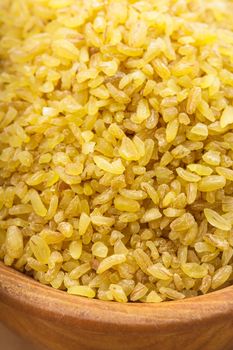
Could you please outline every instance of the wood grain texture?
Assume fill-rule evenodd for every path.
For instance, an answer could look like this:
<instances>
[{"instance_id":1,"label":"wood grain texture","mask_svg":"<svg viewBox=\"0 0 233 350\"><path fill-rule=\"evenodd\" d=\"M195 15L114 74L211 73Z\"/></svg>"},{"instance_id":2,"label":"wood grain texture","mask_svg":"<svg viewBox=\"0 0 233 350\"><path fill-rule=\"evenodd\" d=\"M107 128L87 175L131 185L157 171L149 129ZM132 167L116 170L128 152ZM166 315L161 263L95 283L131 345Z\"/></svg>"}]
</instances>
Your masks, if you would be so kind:
<instances>
[{"instance_id":1,"label":"wood grain texture","mask_svg":"<svg viewBox=\"0 0 233 350\"><path fill-rule=\"evenodd\" d=\"M176 350L180 349L191 350L233 350L233 286L207 295L181 301L167 302L160 304L121 304L87 299L69 295L61 291L57 291L42 285L31 279L7 267L0 263L0 320L20 334L34 342L42 344L52 350L151 350Z\"/></svg>"},{"instance_id":2,"label":"wood grain texture","mask_svg":"<svg viewBox=\"0 0 233 350\"><path fill-rule=\"evenodd\" d=\"M1 343L0 348L3 350L47 350L43 347L40 347L33 345L27 340L25 340L15 334L10 330L2 324L0 322L0 335Z\"/></svg>"}]
</instances>

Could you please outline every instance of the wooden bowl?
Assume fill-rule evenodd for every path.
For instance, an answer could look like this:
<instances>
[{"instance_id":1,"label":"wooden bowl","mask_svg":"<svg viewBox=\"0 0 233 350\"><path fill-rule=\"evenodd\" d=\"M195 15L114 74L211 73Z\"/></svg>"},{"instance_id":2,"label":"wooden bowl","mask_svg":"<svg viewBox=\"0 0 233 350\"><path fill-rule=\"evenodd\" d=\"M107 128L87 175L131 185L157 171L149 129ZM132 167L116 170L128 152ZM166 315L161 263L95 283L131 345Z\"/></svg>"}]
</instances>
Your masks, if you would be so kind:
<instances>
[{"instance_id":1,"label":"wooden bowl","mask_svg":"<svg viewBox=\"0 0 233 350\"><path fill-rule=\"evenodd\" d=\"M0 320L18 333L35 343L42 344L51 350L130 350L134 349L153 350L233 350L233 286L207 295L175 302L165 302L161 304L142 304L136 303L122 304L89 299L72 296L43 285L7 267L0 263Z\"/></svg>"}]
</instances>

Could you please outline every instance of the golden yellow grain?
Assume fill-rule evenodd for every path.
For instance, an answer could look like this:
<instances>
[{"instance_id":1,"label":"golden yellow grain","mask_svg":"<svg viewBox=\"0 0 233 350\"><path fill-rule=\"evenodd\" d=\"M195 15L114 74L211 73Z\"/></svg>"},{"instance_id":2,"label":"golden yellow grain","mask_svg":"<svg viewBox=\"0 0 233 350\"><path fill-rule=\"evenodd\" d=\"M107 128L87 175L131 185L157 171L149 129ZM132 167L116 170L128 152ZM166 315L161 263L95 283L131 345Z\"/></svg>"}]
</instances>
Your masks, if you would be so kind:
<instances>
[{"instance_id":1,"label":"golden yellow grain","mask_svg":"<svg viewBox=\"0 0 233 350\"><path fill-rule=\"evenodd\" d=\"M154 303L204 294L232 283L233 226L233 131L233 76L232 69L233 47L232 1L225 0L191 1L119 0L115 1L77 0L5 0L0 2L0 219L0 259L7 265L29 274L40 282L76 295L120 302L135 301Z\"/></svg>"}]
</instances>

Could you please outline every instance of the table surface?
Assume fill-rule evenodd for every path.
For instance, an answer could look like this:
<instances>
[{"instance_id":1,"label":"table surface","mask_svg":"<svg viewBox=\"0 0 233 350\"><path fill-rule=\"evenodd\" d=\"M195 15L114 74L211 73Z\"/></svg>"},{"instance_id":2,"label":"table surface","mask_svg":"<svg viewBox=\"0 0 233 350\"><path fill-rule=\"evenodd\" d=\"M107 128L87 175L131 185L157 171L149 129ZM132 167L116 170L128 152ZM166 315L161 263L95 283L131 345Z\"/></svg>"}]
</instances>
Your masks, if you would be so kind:
<instances>
[{"instance_id":1,"label":"table surface","mask_svg":"<svg viewBox=\"0 0 233 350\"><path fill-rule=\"evenodd\" d=\"M0 348L4 350L46 350L41 348L39 348L29 343L22 339L18 336L9 330L3 325L0 322L0 334L1 344Z\"/></svg>"}]
</instances>

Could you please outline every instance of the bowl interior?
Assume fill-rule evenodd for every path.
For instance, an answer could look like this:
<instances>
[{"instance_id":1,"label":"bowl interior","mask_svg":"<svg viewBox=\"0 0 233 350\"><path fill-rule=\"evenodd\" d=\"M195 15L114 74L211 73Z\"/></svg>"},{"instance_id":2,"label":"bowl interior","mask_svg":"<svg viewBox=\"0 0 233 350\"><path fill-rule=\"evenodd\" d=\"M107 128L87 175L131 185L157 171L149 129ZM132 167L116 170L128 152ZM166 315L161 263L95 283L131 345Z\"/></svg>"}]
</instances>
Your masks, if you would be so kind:
<instances>
[{"instance_id":1,"label":"bowl interior","mask_svg":"<svg viewBox=\"0 0 233 350\"><path fill-rule=\"evenodd\" d=\"M106 325L112 329L122 327L122 332L137 330L139 326L146 331L158 325L161 332L165 331L169 328L171 332L176 330L182 324L189 324L193 326L209 320L213 323L216 318L222 317L223 318L230 314L233 315L233 286L213 292L209 294L179 301L171 301L158 304L131 303L123 304L115 302L104 301L69 295L65 292L43 285L29 277L4 265L0 261L0 300L13 307L26 310L32 314L39 315L44 318L52 320L61 317L65 323L74 320L81 322L84 327L92 329L93 325L98 328L104 327Z\"/></svg>"}]
</instances>

